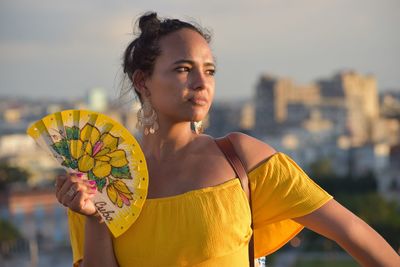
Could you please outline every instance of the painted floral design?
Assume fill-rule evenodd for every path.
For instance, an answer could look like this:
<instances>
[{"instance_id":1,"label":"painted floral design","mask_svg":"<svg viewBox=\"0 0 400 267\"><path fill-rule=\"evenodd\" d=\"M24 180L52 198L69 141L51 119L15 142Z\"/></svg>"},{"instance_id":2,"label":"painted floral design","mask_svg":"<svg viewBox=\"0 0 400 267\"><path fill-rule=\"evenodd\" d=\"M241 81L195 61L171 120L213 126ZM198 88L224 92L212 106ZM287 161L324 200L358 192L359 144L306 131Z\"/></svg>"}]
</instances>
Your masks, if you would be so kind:
<instances>
[{"instance_id":1,"label":"painted floral design","mask_svg":"<svg viewBox=\"0 0 400 267\"><path fill-rule=\"evenodd\" d=\"M119 207L121 208L123 204L127 205L128 207L130 204L130 200L133 200L132 193L128 188L125 183L119 180L117 180L107 185L107 194L110 200Z\"/></svg>"},{"instance_id":2,"label":"painted floral design","mask_svg":"<svg viewBox=\"0 0 400 267\"><path fill-rule=\"evenodd\" d=\"M118 149L119 139L108 132L101 133L97 127L87 123L81 130L77 127L65 127L65 133L60 132L61 137L52 146L55 151L63 157L62 165L83 173L87 173L89 179L96 181L97 188L101 193L105 185L107 188L107 195L114 204L121 208L124 204L129 206L133 194L122 179L132 179L129 168L125 150Z\"/></svg>"},{"instance_id":3,"label":"painted floral design","mask_svg":"<svg viewBox=\"0 0 400 267\"><path fill-rule=\"evenodd\" d=\"M92 171L95 176L99 178L103 178L111 174L112 167L122 167L128 164L124 150L117 149L118 142L118 138L113 136L108 132L101 134L97 128L87 123L80 132L79 139L70 141L70 151L72 158L78 160L78 167L79 171L84 172Z\"/></svg>"}]
</instances>

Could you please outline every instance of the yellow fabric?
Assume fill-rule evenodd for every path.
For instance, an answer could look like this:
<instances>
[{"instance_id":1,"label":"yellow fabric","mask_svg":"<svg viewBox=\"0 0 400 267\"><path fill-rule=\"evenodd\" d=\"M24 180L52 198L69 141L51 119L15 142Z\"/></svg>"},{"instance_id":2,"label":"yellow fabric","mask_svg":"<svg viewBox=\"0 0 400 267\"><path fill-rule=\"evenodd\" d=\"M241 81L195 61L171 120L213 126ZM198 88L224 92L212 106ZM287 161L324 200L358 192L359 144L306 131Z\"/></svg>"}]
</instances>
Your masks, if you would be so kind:
<instances>
[{"instance_id":1,"label":"yellow fabric","mask_svg":"<svg viewBox=\"0 0 400 267\"><path fill-rule=\"evenodd\" d=\"M277 153L268 160L260 165L249 173L249 177L251 186L253 214L255 251L255 257L259 257L270 254L278 249L303 229L303 226L290 219L306 215L317 209L331 199L332 197L311 180L297 164L289 157L282 153Z\"/></svg>"},{"instance_id":2,"label":"yellow fabric","mask_svg":"<svg viewBox=\"0 0 400 267\"><path fill-rule=\"evenodd\" d=\"M79 214L74 212L69 209L68 210L68 220L70 235L70 240L72 251L73 259L73 263L75 264L76 263L83 258L84 240L85 216Z\"/></svg>"},{"instance_id":3,"label":"yellow fabric","mask_svg":"<svg viewBox=\"0 0 400 267\"><path fill-rule=\"evenodd\" d=\"M177 196L146 200L140 215L137 220L126 233L114 240L114 251L120 266L200 266L204 267L213 266L248 266L248 243L252 232L250 225L250 210L246 196L241 187L239 179L235 178L219 185L191 191ZM304 227L289 219L305 215L320 207L332 197L312 181L289 157L282 153L277 153L267 160L261 163L249 173L253 209L255 252L255 256L259 257L272 253L283 245L299 232ZM83 255L83 233L84 221L81 216L70 212L71 245L73 250L73 259L76 263Z\"/></svg>"}]
</instances>

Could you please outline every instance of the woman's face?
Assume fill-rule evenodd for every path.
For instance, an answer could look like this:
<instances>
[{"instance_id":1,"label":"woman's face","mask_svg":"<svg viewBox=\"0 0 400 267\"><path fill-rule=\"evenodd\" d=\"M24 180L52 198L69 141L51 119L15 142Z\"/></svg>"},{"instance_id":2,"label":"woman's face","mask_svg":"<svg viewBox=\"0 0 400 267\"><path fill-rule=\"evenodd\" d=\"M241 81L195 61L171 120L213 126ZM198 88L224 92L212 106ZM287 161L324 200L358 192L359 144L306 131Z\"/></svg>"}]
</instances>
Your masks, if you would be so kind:
<instances>
[{"instance_id":1,"label":"woman's face","mask_svg":"<svg viewBox=\"0 0 400 267\"><path fill-rule=\"evenodd\" d=\"M152 75L146 79L145 84L150 94L149 98L157 114L160 121L164 119L174 122L191 121L201 121L206 115L212 102L214 94L215 81L214 77L215 67L214 60L209 46L205 39L198 33L189 29L183 29L164 36L160 40L161 55L157 57Z\"/></svg>"}]
</instances>

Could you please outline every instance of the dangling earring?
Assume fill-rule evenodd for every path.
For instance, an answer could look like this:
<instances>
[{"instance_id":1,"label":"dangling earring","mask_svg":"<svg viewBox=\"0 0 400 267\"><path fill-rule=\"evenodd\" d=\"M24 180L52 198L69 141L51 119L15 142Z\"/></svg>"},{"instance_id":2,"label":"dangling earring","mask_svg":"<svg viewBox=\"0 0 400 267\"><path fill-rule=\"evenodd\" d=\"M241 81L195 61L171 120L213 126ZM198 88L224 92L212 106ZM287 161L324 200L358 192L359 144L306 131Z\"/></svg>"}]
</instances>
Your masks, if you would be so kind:
<instances>
[{"instance_id":1,"label":"dangling earring","mask_svg":"<svg viewBox=\"0 0 400 267\"><path fill-rule=\"evenodd\" d=\"M195 132L196 134L200 134L202 133L204 129L203 128L203 122L201 121L194 121L193 123Z\"/></svg>"},{"instance_id":2,"label":"dangling earring","mask_svg":"<svg viewBox=\"0 0 400 267\"><path fill-rule=\"evenodd\" d=\"M142 130L143 130L145 135L152 134L153 134L158 130L159 126L157 120L157 115L150 102L148 98L144 98L144 100L141 108L138 110L137 115L137 121L136 128Z\"/></svg>"}]
</instances>

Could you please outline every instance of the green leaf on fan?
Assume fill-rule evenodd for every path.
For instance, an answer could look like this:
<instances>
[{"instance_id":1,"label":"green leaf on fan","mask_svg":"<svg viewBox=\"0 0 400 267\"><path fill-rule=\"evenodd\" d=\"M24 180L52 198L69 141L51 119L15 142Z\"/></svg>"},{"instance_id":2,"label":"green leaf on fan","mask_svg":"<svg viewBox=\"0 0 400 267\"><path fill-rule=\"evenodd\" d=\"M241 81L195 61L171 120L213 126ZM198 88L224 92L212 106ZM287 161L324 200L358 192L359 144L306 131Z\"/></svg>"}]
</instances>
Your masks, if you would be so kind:
<instances>
[{"instance_id":1,"label":"green leaf on fan","mask_svg":"<svg viewBox=\"0 0 400 267\"><path fill-rule=\"evenodd\" d=\"M79 138L79 127L75 126L71 127L66 127L66 131L67 139L70 140L78 140Z\"/></svg>"},{"instance_id":2,"label":"green leaf on fan","mask_svg":"<svg viewBox=\"0 0 400 267\"><path fill-rule=\"evenodd\" d=\"M132 179L128 165L126 165L122 167L112 167L111 173L113 177L124 179Z\"/></svg>"},{"instance_id":3,"label":"green leaf on fan","mask_svg":"<svg viewBox=\"0 0 400 267\"><path fill-rule=\"evenodd\" d=\"M74 159L70 160L71 164L70 163L70 168L74 169L78 169L78 161Z\"/></svg>"},{"instance_id":4,"label":"green leaf on fan","mask_svg":"<svg viewBox=\"0 0 400 267\"><path fill-rule=\"evenodd\" d=\"M96 182L97 187L98 191L102 192L103 189L106 184L107 180L106 178L101 178L103 179L97 179Z\"/></svg>"},{"instance_id":5,"label":"green leaf on fan","mask_svg":"<svg viewBox=\"0 0 400 267\"><path fill-rule=\"evenodd\" d=\"M64 139L62 139L62 140L51 145L52 148L59 154L67 158L71 158L67 141Z\"/></svg>"},{"instance_id":6,"label":"green leaf on fan","mask_svg":"<svg viewBox=\"0 0 400 267\"><path fill-rule=\"evenodd\" d=\"M97 189L101 192L102 192L102 190L106 184L107 181L105 177L104 178L100 178L94 175L92 171L92 170L87 173L88 180L92 180L96 182Z\"/></svg>"},{"instance_id":7,"label":"green leaf on fan","mask_svg":"<svg viewBox=\"0 0 400 267\"><path fill-rule=\"evenodd\" d=\"M62 165L68 168L75 169L79 168L78 167L78 161L74 159L67 159L69 158L65 159L62 163Z\"/></svg>"},{"instance_id":8,"label":"green leaf on fan","mask_svg":"<svg viewBox=\"0 0 400 267\"><path fill-rule=\"evenodd\" d=\"M95 180L99 179L99 178L95 176L91 170L87 173L87 175L89 180Z\"/></svg>"},{"instance_id":9,"label":"green leaf on fan","mask_svg":"<svg viewBox=\"0 0 400 267\"><path fill-rule=\"evenodd\" d=\"M69 168L70 166L69 165L69 161L68 160L64 160L61 164L61 165L66 167Z\"/></svg>"}]
</instances>

